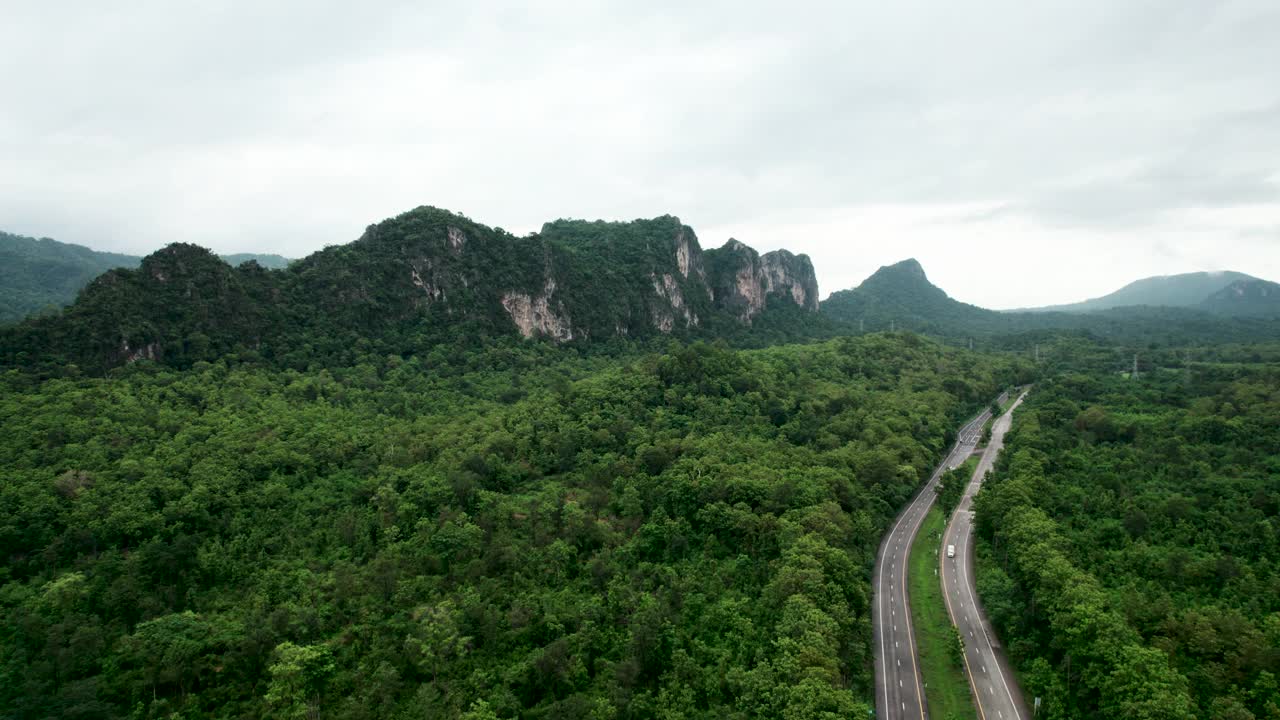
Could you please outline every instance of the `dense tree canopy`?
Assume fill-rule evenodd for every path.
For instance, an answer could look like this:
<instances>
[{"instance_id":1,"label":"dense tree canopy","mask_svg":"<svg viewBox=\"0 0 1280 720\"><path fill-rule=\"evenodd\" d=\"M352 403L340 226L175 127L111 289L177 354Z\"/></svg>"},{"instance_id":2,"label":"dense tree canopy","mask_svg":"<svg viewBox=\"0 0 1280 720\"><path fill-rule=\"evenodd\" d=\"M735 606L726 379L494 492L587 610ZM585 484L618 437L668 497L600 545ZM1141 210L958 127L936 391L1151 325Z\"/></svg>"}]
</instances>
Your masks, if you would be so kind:
<instances>
[{"instance_id":1,"label":"dense tree canopy","mask_svg":"<svg viewBox=\"0 0 1280 720\"><path fill-rule=\"evenodd\" d=\"M1044 697L1043 718L1280 718L1280 398L1280 372L1273 347L1215 349L1213 362L1193 362L1171 367L1146 367L1136 379L1116 372L1073 373L1039 384L1019 414L998 469L977 498L977 526L990 554L980 565L980 594L1021 670L1027 694Z\"/></svg>"},{"instance_id":2,"label":"dense tree canopy","mask_svg":"<svg viewBox=\"0 0 1280 720\"><path fill-rule=\"evenodd\" d=\"M0 452L6 459L0 511L0 704L13 717L758 717L829 718L865 715L872 694L869 572L883 528L951 441L952 428L1011 382L1026 380L1027 365L939 346L914 335L872 337L740 352L716 344L674 345L663 353L604 359L534 344L411 358L365 355L348 367L296 370L242 362L197 363L183 372L142 361L105 377L38 380L10 371L0 394Z\"/></svg>"}]
</instances>

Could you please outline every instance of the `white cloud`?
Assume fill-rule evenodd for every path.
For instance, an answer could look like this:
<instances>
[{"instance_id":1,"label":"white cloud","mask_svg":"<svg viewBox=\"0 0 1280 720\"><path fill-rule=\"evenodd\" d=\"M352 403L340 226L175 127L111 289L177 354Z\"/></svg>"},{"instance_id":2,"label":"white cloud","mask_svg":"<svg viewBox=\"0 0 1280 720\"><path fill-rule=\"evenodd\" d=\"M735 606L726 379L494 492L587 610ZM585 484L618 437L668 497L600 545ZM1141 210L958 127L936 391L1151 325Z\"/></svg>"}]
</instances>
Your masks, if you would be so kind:
<instances>
[{"instance_id":1,"label":"white cloud","mask_svg":"<svg viewBox=\"0 0 1280 720\"><path fill-rule=\"evenodd\" d=\"M199 6L158 1L14 7L0 26L0 228L138 254L181 239L228 251L278 252L294 256L357 237L366 225L420 204L439 205L518 232L561 216L620 219L674 213L696 228L705 245L719 245L730 233L763 249L781 246L813 256L824 292L856 284L879 265L915 255L935 281L962 300L998 307L1064 302L1104 293L1141 275L1227 267L1279 279L1280 75L1273 60L1280 9L1267 0L1179 4L1093 0L1047 5L1000 0L966 4L752 3L541 3L537 4L228 2Z\"/></svg>"}]
</instances>

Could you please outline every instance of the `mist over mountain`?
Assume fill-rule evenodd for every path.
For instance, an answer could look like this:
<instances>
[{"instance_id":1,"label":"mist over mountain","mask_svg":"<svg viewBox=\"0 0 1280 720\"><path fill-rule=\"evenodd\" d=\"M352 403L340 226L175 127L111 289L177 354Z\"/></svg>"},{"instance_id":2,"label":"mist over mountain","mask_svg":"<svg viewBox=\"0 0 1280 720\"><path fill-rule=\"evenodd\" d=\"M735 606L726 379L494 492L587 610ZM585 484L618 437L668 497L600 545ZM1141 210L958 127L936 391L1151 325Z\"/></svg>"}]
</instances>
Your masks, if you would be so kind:
<instances>
[{"instance_id":1,"label":"mist over mountain","mask_svg":"<svg viewBox=\"0 0 1280 720\"><path fill-rule=\"evenodd\" d=\"M1280 315L1280 284L1256 278L1238 279L1215 292L1198 304L1200 308L1223 315L1236 316L1273 316Z\"/></svg>"}]
</instances>

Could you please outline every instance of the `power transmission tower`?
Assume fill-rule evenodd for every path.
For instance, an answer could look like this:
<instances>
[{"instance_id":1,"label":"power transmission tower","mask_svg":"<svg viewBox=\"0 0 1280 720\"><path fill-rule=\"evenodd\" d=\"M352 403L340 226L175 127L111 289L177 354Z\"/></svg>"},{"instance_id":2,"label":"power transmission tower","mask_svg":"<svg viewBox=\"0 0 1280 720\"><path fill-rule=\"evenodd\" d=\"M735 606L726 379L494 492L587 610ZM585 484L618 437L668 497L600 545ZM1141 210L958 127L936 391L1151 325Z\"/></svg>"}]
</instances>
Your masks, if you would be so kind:
<instances>
[{"instance_id":1,"label":"power transmission tower","mask_svg":"<svg viewBox=\"0 0 1280 720\"><path fill-rule=\"evenodd\" d=\"M860 317L859 324L859 333L862 334L865 332L865 326L864 328L865 319L861 318Z\"/></svg>"},{"instance_id":2,"label":"power transmission tower","mask_svg":"<svg viewBox=\"0 0 1280 720\"><path fill-rule=\"evenodd\" d=\"M1040 361L1040 351L1039 344L1035 344L1034 349L1035 358L1035 362L1037 365Z\"/></svg>"},{"instance_id":3,"label":"power transmission tower","mask_svg":"<svg viewBox=\"0 0 1280 720\"><path fill-rule=\"evenodd\" d=\"M1139 376L1138 363L1138 355L1135 353L1133 360L1132 378L1136 380Z\"/></svg>"},{"instance_id":4,"label":"power transmission tower","mask_svg":"<svg viewBox=\"0 0 1280 720\"><path fill-rule=\"evenodd\" d=\"M896 332L896 321L892 320L891 321L891 333Z\"/></svg>"}]
</instances>

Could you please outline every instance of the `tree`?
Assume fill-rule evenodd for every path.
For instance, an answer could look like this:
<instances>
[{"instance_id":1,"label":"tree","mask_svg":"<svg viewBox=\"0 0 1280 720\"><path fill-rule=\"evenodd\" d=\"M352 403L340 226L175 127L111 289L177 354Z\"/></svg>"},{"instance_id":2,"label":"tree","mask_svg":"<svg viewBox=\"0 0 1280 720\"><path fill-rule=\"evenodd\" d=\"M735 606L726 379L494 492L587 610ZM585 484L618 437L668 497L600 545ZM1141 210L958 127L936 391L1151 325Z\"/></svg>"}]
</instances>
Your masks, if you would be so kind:
<instances>
[{"instance_id":1,"label":"tree","mask_svg":"<svg viewBox=\"0 0 1280 720\"><path fill-rule=\"evenodd\" d=\"M275 649L276 660L269 668L271 678L265 698L273 717L294 720L298 719L315 720L320 717L320 703L325 684L334 671L335 665L330 649L326 646L301 646L285 641Z\"/></svg>"}]
</instances>

